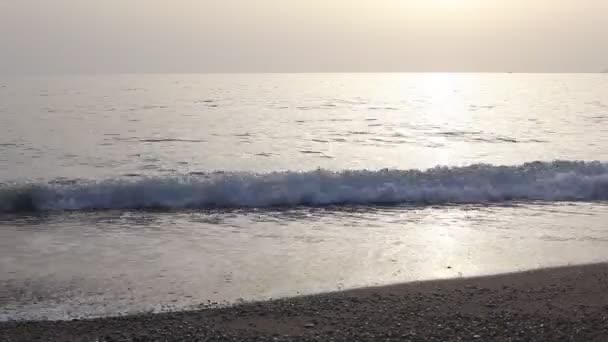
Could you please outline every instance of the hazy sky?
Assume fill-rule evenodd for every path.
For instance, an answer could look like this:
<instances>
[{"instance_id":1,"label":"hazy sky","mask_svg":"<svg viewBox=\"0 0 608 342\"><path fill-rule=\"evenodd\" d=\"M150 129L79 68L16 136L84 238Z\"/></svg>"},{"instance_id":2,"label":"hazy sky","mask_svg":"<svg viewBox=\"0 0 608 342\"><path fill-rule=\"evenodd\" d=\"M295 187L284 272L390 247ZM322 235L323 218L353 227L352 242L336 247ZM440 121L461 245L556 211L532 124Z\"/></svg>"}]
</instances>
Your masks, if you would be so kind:
<instances>
[{"instance_id":1,"label":"hazy sky","mask_svg":"<svg viewBox=\"0 0 608 342\"><path fill-rule=\"evenodd\" d=\"M608 0L0 0L0 73L63 73L132 72L270 72L343 71L507 71L554 72L597 71L608 69Z\"/></svg>"}]
</instances>

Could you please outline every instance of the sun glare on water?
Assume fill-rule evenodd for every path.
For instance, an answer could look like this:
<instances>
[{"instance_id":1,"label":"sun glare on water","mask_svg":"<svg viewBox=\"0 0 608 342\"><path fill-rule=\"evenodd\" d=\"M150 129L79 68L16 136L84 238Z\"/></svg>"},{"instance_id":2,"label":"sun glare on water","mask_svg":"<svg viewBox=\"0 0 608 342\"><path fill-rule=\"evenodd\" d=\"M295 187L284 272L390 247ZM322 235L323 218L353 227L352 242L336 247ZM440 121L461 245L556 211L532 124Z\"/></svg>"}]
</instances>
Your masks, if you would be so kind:
<instances>
[{"instance_id":1,"label":"sun glare on water","mask_svg":"<svg viewBox=\"0 0 608 342\"><path fill-rule=\"evenodd\" d=\"M489 0L486 3L481 0L412 0L397 0L389 2L393 5L391 6L387 6L396 10L413 11L425 16L433 16L433 14L439 14L448 12L453 14L454 12L458 13L462 12L463 14L472 10L475 10L488 5Z\"/></svg>"},{"instance_id":2,"label":"sun glare on water","mask_svg":"<svg viewBox=\"0 0 608 342\"><path fill-rule=\"evenodd\" d=\"M480 3L478 0L425 0L420 2L420 7L428 7L436 9L462 9L472 7Z\"/></svg>"}]
</instances>

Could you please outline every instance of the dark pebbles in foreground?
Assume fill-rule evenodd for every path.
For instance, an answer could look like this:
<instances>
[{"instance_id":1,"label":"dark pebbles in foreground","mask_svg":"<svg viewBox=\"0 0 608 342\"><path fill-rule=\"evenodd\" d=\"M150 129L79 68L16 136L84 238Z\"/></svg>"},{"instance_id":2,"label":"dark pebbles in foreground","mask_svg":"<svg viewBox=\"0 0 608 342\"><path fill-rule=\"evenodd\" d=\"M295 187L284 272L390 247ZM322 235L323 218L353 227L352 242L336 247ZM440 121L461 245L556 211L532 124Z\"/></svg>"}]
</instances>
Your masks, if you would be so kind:
<instances>
[{"instance_id":1,"label":"dark pebbles in foreground","mask_svg":"<svg viewBox=\"0 0 608 342\"><path fill-rule=\"evenodd\" d=\"M477 278L423 282L357 290L257 303L244 304L232 307L189 312L138 315L125 317L67 321L25 322L0 323L0 341L284 341L608 341L608 264L593 265L547 269L521 273Z\"/></svg>"}]
</instances>

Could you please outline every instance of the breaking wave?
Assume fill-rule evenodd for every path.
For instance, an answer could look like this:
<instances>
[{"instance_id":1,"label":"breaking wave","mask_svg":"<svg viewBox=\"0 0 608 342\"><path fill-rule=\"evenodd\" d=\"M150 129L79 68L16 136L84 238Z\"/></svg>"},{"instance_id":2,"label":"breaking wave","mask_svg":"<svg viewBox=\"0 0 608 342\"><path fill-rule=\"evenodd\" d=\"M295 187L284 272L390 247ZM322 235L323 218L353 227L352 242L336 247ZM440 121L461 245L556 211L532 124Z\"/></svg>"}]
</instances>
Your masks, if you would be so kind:
<instances>
[{"instance_id":1,"label":"breaking wave","mask_svg":"<svg viewBox=\"0 0 608 342\"><path fill-rule=\"evenodd\" d=\"M182 209L249 208L340 205L409 204L416 205L462 203L496 203L508 201L587 201L608 200L608 163L597 162L555 161L551 162L533 162L515 166L497 166L482 164L460 167L437 167L426 170L357 170L331 171L322 169L304 172L289 171L268 173L216 172L167 177L113 179L97 181L57 181L44 184L0 184L0 212L71 210L137 209Z\"/></svg>"}]
</instances>

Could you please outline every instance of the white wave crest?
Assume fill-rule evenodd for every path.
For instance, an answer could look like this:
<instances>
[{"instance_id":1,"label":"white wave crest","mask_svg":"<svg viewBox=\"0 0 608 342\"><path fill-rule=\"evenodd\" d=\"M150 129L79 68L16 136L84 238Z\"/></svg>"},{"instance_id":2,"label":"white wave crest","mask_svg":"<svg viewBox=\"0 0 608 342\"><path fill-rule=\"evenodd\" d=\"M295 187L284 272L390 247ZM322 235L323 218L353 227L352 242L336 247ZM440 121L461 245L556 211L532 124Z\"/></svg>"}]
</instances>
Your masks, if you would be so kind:
<instances>
[{"instance_id":1,"label":"white wave crest","mask_svg":"<svg viewBox=\"0 0 608 342\"><path fill-rule=\"evenodd\" d=\"M556 161L552 162L535 162L514 166L497 166L480 164L463 167L437 167L426 170L348 170L336 172L321 169L307 172L242 173L217 172L183 176L131 179L114 179L98 181L81 181L41 184L13 184L0 187L0 212L54 210L82 210L168 208L174 209L189 208L249 208L335 205L412 204L417 205L459 203L482 203L510 201L587 201L608 200L608 164L599 162Z\"/></svg>"}]
</instances>

